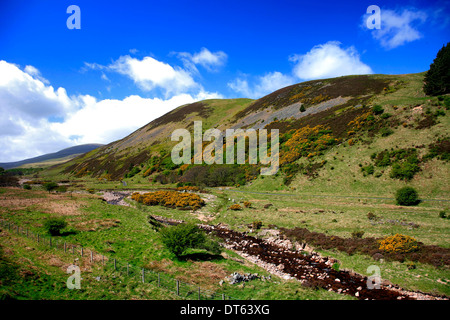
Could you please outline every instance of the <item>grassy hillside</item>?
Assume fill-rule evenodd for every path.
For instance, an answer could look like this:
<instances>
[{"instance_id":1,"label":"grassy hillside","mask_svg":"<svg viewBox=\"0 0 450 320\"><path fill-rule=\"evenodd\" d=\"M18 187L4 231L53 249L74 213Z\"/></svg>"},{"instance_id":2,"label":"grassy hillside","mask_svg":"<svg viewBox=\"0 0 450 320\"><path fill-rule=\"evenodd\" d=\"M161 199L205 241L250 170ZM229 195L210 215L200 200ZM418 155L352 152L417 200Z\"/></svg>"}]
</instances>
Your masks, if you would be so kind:
<instances>
[{"instance_id":1,"label":"grassy hillside","mask_svg":"<svg viewBox=\"0 0 450 320\"><path fill-rule=\"evenodd\" d=\"M305 82L284 88L255 101L247 99L209 100L182 106L155 120L126 137L71 161L46 173L50 177L61 174L71 177L108 181L125 179L129 183L195 184L209 186L247 184L246 188L274 189L318 193L329 193L356 194L392 196L393 191L405 184L410 184L418 188L423 197L447 198L449 190L445 182L448 175L449 131L448 100L425 96L422 89L424 73L420 74L351 76ZM170 158L170 151L175 143L170 141L170 135L176 128L186 128L192 132L195 119L203 121L203 130L216 127L223 132L228 128L280 129L280 171L277 177L259 177L259 166L252 165L236 166L224 165L216 166L174 165ZM412 170L405 159L397 159L395 155L403 152L415 158ZM388 156L388 149L391 154L389 164L380 165L373 157ZM232 178L218 181L219 171ZM280 176L281 182L277 185Z\"/></svg>"}]
</instances>

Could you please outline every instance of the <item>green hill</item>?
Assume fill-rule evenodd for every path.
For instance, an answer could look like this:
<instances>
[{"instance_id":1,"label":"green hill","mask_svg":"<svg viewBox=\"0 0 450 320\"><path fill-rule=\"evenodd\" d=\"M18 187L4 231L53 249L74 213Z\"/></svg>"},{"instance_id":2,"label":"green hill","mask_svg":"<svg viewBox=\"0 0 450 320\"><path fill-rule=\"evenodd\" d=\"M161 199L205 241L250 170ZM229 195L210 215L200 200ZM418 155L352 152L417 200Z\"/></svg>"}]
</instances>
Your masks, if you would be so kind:
<instances>
[{"instance_id":1,"label":"green hill","mask_svg":"<svg viewBox=\"0 0 450 320\"><path fill-rule=\"evenodd\" d=\"M246 184L246 188L264 190L299 190L311 192L332 193L337 191L345 193L392 194L392 190L408 182L418 187L424 194L435 197L447 197L449 191L445 181L448 176L449 130L448 109L443 98L425 96L422 89L424 73L400 75L367 75L349 76L304 82L281 89L257 100L241 99L207 100L181 106L144 126L122 139L99 148L60 166L53 172L78 177L103 178L107 180L138 179L141 183L188 184L212 186ZM171 162L170 152L175 143L170 141L171 133L176 129L184 128L193 133L193 124L197 119L202 121L203 129L216 128L222 131L239 128L270 129L280 129L280 171L274 177L260 177L258 165L176 165Z\"/></svg>"}]
</instances>

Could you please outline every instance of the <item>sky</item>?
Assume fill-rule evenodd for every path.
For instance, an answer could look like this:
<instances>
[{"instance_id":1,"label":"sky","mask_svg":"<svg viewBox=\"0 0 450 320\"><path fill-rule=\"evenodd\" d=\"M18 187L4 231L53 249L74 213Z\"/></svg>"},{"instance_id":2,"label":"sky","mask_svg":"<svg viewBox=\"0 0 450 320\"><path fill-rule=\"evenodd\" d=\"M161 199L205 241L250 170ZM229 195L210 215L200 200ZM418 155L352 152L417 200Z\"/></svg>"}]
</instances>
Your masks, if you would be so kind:
<instances>
[{"instance_id":1,"label":"sky","mask_svg":"<svg viewBox=\"0 0 450 320\"><path fill-rule=\"evenodd\" d=\"M438 50L450 40L450 1L378 1L312 1L180 0L148 1L22 0L0 1L0 162L16 161L86 143L109 143L124 137L158 117L181 105L210 98L259 98L285 86L305 81L354 74L401 74L427 71ZM367 11L372 4L379 9Z\"/></svg>"}]
</instances>

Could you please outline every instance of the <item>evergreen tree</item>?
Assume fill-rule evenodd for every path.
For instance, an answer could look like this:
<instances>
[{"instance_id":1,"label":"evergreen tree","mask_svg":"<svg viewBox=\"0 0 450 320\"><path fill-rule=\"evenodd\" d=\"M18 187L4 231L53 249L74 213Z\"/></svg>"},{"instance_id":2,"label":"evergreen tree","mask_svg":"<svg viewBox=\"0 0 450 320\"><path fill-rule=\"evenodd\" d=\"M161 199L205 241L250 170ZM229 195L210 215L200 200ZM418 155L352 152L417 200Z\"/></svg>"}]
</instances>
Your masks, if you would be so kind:
<instances>
[{"instance_id":1,"label":"evergreen tree","mask_svg":"<svg viewBox=\"0 0 450 320\"><path fill-rule=\"evenodd\" d=\"M423 88L425 93L428 95L439 95L443 94L450 93L450 41L447 45L442 47L437 54L437 55L426 74L424 79L425 83Z\"/></svg>"}]
</instances>

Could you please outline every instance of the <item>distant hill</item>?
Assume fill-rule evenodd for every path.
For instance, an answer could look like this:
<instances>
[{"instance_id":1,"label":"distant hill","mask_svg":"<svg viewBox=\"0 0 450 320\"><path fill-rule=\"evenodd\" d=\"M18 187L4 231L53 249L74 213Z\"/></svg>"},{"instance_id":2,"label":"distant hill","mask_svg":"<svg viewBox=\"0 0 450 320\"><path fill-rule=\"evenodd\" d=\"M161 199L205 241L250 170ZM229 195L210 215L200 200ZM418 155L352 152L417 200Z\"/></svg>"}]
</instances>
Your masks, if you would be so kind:
<instances>
[{"instance_id":1,"label":"distant hill","mask_svg":"<svg viewBox=\"0 0 450 320\"><path fill-rule=\"evenodd\" d=\"M40 167L41 163L43 168L52 164L56 164L65 161L69 161L77 156L93 150L102 146L102 144L84 144L77 146L66 148L57 152L53 153L46 154L39 156L19 161L13 162L0 163L0 167L7 169L5 170L23 166L30 167Z\"/></svg>"}]
</instances>

